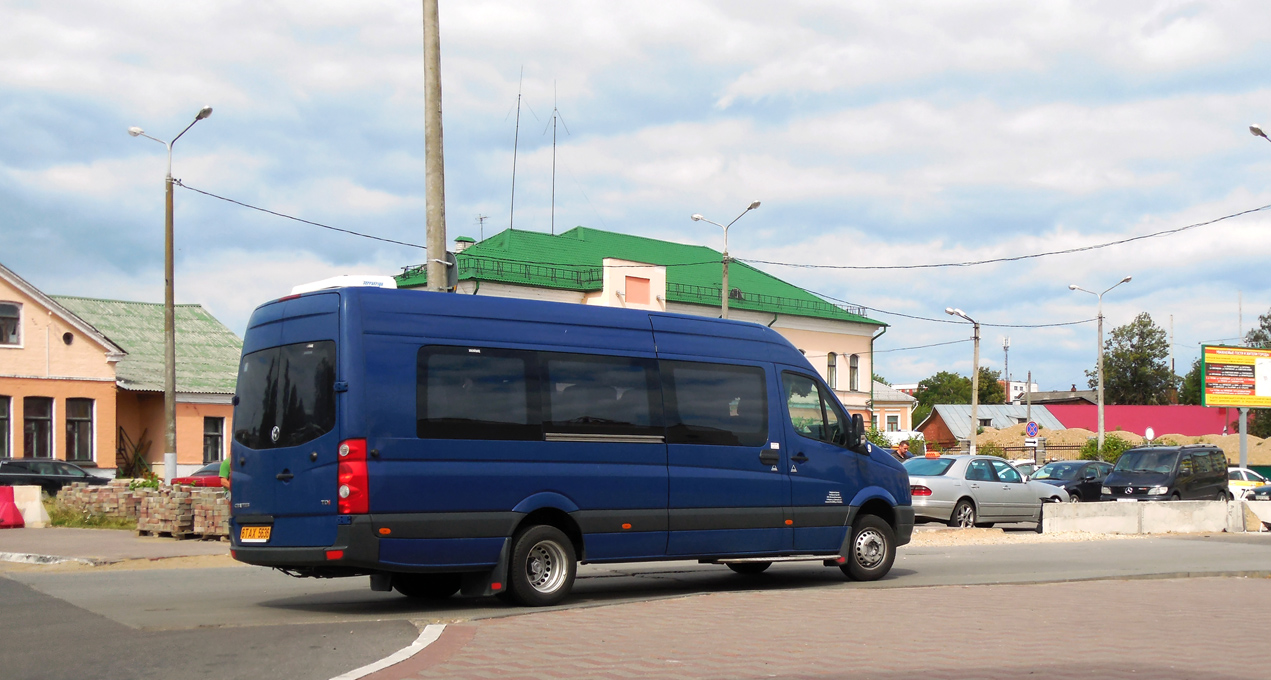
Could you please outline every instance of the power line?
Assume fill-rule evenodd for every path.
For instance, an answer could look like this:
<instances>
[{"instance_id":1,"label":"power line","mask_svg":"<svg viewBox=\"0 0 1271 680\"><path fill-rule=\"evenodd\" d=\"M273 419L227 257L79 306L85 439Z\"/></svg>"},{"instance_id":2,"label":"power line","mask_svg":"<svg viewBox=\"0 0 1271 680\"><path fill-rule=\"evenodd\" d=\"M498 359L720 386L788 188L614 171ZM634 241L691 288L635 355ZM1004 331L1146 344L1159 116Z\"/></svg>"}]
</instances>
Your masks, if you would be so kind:
<instances>
[{"instance_id":1,"label":"power line","mask_svg":"<svg viewBox=\"0 0 1271 680\"><path fill-rule=\"evenodd\" d=\"M807 292L830 301L844 305L851 306L884 314L925 321L939 323L966 325L967 322L950 319L934 318L921 316L886 310L859 304L844 300L808 289L802 289ZM980 323L980 327L1005 328L1041 328L1077 325L1094 322L1096 318L1082 320L1044 324L1006 324Z\"/></svg>"},{"instance_id":2,"label":"power line","mask_svg":"<svg viewBox=\"0 0 1271 680\"><path fill-rule=\"evenodd\" d=\"M386 238L363 233L331 226L281 213L242 202L185 185L178 179L173 179L174 184L203 195L231 203L250 209L287 219L338 232L388 243L426 250L425 246Z\"/></svg>"},{"instance_id":3,"label":"power line","mask_svg":"<svg viewBox=\"0 0 1271 680\"><path fill-rule=\"evenodd\" d=\"M743 262L809 269L864 270L894 270L966 267L1039 258L1055 255L1069 254L1106 248L1146 239L1171 235L1220 222L1271 208L1271 204L1234 213L1210 220L1180 227L1093 245L1015 256L960 262L933 263L902 265L834 265L793 263L741 258L732 258Z\"/></svg>"},{"instance_id":4,"label":"power line","mask_svg":"<svg viewBox=\"0 0 1271 680\"><path fill-rule=\"evenodd\" d=\"M949 345L971 342L972 338L968 338L964 339L930 344L925 345L877 350L874 350L874 354L921 349Z\"/></svg>"}]
</instances>

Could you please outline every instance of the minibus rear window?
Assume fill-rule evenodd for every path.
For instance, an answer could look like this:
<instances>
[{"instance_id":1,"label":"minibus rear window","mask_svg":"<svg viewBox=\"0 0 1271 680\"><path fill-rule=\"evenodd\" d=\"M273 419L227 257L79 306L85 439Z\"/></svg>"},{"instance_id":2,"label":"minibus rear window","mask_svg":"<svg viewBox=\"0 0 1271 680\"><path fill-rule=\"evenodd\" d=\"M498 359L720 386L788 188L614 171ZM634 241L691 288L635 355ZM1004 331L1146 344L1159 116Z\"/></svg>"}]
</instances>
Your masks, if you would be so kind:
<instances>
[{"instance_id":1,"label":"minibus rear window","mask_svg":"<svg viewBox=\"0 0 1271 680\"><path fill-rule=\"evenodd\" d=\"M238 401L234 411L234 439L242 445L258 450L301 445L331 431L335 423L335 404L336 348L333 340L292 344L258 351L244 356L240 364L236 393Z\"/></svg>"},{"instance_id":2,"label":"minibus rear window","mask_svg":"<svg viewBox=\"0 0 1271 680\"><path fill-rule=\"evenodd\" d=\"M661 361L661 370L665 383L667 430L667 443L736 446L761 446L768 441L768 407L765 374L762 368L693 362Z\"/></svg>"}]
</instances>

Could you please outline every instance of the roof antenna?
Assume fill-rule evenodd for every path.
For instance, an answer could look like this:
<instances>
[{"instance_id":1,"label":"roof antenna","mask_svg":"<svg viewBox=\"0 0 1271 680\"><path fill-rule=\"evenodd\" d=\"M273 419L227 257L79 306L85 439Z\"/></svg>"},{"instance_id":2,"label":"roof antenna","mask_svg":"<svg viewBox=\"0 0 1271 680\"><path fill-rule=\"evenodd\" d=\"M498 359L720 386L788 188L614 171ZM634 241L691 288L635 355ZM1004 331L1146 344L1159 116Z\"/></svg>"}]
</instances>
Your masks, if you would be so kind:
<instances>
[{"instance_id":1,"label":"roof antenna","mask_svg":"<svg viewBox=\"0 0 1271 680\"><path fill-rule=\"evenodd\" d=\"M551 127L553 138L552 169L551 200L551 233L554 237L554 215L555 193L556 159L557 135L557 121L560 120L560 124L565 128L567 134L571 134L560 113L556 105L556 83L554 80L553 89L553 109ZM543 133L546 134L546 127Z\"/></svg>"},{"instance_id":2,"label":"roof antenna","mask_svg":"<svg viewBox=\"0 0 1271 680\"><path fill-rule=\"evenodd\" d=\"M484 221L489 218L484 215L478 214L477 218L476 218L479 223L479 228L480 240L484 241L483 229L484 227Z\"/></svg>"}]
</instances>

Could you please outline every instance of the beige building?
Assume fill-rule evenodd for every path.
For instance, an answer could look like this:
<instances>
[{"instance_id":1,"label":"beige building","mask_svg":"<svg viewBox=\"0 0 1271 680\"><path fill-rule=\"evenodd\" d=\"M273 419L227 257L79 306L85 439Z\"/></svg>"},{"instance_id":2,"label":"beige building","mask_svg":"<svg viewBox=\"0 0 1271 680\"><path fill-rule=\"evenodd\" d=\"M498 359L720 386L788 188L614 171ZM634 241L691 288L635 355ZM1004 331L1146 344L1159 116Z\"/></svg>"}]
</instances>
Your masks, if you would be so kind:
<instances>
[{"instance_id":1,"label":"beige building","mask_svg":"<svg viewBox=\"0 0 1271 680\"><path fill-rule=\"evenodd\" d=\"M581 304L645 309L712 317L721 316L721 254L711 249L581 227L554 236L539 232L507 230L475 244L466 236L456 240L458 293L544 300ZM862 308L836 305L739 261L730 262L729 318L761 324L773 328L801 350L849 410L871 421L873 339L887 324L866 317ZM400 288L425 286L424 266L407 267L397 281Z\"/></svg>"},{"instance_id":2,"label":"beige building","mask_svg":"<svg viewBox=\"0 0 1271 680\"><path fill-rule=\"evenodd\" d=\"M158 475L163 475L164 422L163 399L163 305L48 295L0 264L0 458L63 459L108 477L137 450ZM177 427L178 475L225 455L232 426L232 399L241 344L238 338L198 305L177 305L178 372Z\"/></svg>"}]
</instances>

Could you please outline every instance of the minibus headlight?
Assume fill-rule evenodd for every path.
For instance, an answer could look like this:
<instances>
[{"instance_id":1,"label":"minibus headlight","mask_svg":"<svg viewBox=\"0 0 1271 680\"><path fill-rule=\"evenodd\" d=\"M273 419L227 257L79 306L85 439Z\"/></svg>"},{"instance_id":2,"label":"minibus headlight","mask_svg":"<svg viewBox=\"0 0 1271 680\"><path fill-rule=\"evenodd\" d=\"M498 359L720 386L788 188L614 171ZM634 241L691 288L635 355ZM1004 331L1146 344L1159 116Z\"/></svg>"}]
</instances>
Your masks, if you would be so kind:
<instances>
[{"instance_id":1,"label":"minibus headlight","mask_svg":"<svg viewBox=\"0 0 1271 680\"><path fill-rule=\"evenodd\" d=\"M1101 486L1101 493L1104 494L1112 494L1112 491L1110 487L1106 486Z\"/></svg>"},{"instance_id":2,"label":"minibus headlight","mask_svg":"<svg viewBox=\"0 0 1271 680\"><path fill-rule=\"evenodd\" d=\"M1148 495L1164 495L1169 491L1168 487L1164 486L1157 486L1152 488L1148 491Z\"/></svg>"}]
</instances>

